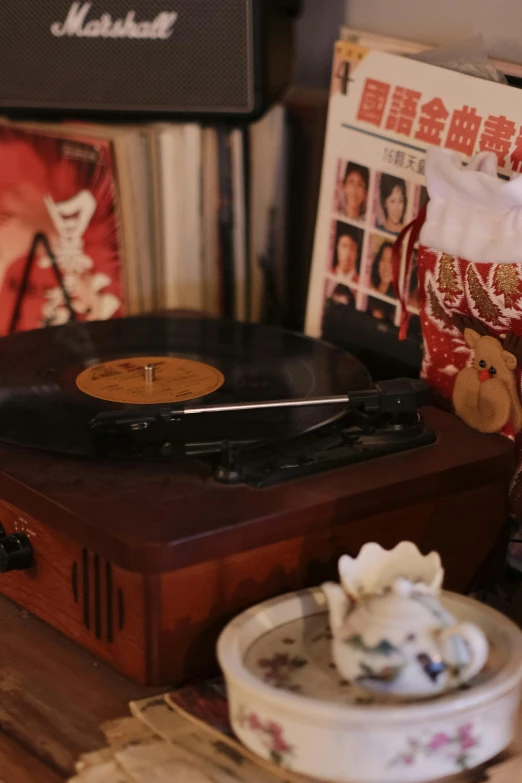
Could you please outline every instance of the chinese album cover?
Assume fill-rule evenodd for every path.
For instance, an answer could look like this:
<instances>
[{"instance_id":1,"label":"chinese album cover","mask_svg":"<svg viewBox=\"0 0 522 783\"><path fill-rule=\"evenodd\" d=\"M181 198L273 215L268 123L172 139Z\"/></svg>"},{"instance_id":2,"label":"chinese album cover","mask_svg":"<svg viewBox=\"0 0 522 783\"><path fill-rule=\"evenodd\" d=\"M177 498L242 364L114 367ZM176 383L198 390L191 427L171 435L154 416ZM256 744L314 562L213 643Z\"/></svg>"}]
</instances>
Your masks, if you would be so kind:
<instances>
[{"instance_id":1,"label":"chinese album cover","mask_svg":"<svg viewBox=\"0 0 522 783\"><path fill-rule=\"evenodd\" d=\"M13 313L20 299L16 331L61 324L69 320L71 306L78 320L106 319L122 314L124 299L117 225L115 176L110 142L76 135L58 135L0 125L0 335L5 335L13 325ZM58 271L54 268L43 244L39 243L29 269L28 257L35 235L44 233L55 259ZM28 272L27 283L20 298L21 280ZM64 290L69 300L68 308Z\"/></svg>"},{"instance_id":2,"label":"chinese album cover","mask_svg":"<svg viewBox=\"0 0 522 783\"><path fill-rule=\"evenodd\" d=\"M412 220L427 201L424 173L425 153L429 146L436 145L457 151L464 161L480 150L490 150L496 152L500 176L510 177L522 170L522 94L516 88L477 78L404 57L369 49L355 43L339 41L335 45L326 139L307 308L306 332L313 337L322 336L327 313L356 309L380 320L380 329L398 330L402 314L392 283L392 246L400 231ZM421 339L417 305L417 278L414 255L408 280L401 269L401 282L410 313L410 337ZM344 319L336 317L334 322L338 331ZM328 330L329 340L338 337Z\"/></svg>"}]
</instances>

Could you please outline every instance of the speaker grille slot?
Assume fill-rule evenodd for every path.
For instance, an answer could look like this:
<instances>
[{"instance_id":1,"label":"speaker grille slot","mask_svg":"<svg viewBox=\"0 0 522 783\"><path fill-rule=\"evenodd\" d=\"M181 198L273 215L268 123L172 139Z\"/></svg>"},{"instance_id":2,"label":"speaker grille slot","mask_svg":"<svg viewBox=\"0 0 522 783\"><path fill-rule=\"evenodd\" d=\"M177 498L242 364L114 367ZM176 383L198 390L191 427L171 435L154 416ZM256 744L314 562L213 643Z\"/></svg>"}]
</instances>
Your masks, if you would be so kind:
<instances>
[{"instance_id":1,"label":"speaker grille slot","mask_svg":"<svg viewBox=\"0 0 522 783\"><path fill-rule=\"evenodd\" d=\"M106 562L106 604L107 608L106 615L106 620L107 642L113 642L113 596L112 573L112 567L110 562Z\"/></svg>"},{"instance_id":2,"label":"speaker grille slot","mask_svg":"<svg viewBox=\"0 0 522 783\"><path fill-rule=\"evenodd\" d=\"M76 561L73 564L71 577L72 581L72 587L73 595L75 603L78 603L78 566Z\"/></svg>"},{"instance_id":3,"label":"speaker grille slot","mask_svg":"<svg viewBox=\"0 0 522 783\"><path fill-rule=\"evenodd\" d=\"M84 548L82 552L81 564L75 561L72 566L71 577L72 592L75 603L79 602L79 587L81 583L81 595L84 627L88 630L92 629L97 639L103 639L111 644L114 640L115 627L123 631L125 615L124 595L121 588L115 588L111 563L102 559L99 555Z\"/></svg>"},{"instance_id":4,"label":"speaker grille slot","mask_svg":"<svg viewBox=\"0 0 522 783\"><path fill-rule=\"evenodd\" d=\"M125 619L124 612L124 600L122 591L118 588L118 626L121 631L124 627L124 623Z\"/></svg>"},{"instance_id":5,"label":"speaker grille slot","mask_svg":"<svg viewBox=\"0 0 522 783\"><path fill-rule=\"evenodd\" d=\"M101 633L101 596L100 573L100 564L99 557L96 553L94 557L94 604L95 626L95 630L96 638L100 639L102 634Z\"/></svg>"},{"instance_id":6,"label":"speaker grille slot","mask_svg":"<svg viewBox=\"0 0 522 783\"><path fill-rule=\"evenodd\" d=\"M82 556L83 593L83 607L84 625L88 630L90 627L90 590L89 567L89 553L87 549L83 549Z\"/></svg>"}]
</instances>

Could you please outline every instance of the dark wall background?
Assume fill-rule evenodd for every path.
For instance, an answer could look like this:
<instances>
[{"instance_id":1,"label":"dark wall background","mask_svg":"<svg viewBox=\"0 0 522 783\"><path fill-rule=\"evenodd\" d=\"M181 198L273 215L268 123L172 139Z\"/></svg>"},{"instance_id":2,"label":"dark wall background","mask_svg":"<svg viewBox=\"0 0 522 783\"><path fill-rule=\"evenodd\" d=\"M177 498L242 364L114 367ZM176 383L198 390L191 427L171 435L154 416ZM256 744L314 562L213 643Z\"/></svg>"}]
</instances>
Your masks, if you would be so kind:
<instances>
[{"instance_id":1,"label":"dark wall background","mask_svg":"<svg viewBox=\"0 0 522 783\"><path fill-rule=\"evenodd\" d=\"M329 84L333 47L334 42L338 37L339 29L345 20L346 0L303 0L303 9L297 24L298 61L297 66L297 83L303 85L327 88Z\"/></svg>"}]
</instances>

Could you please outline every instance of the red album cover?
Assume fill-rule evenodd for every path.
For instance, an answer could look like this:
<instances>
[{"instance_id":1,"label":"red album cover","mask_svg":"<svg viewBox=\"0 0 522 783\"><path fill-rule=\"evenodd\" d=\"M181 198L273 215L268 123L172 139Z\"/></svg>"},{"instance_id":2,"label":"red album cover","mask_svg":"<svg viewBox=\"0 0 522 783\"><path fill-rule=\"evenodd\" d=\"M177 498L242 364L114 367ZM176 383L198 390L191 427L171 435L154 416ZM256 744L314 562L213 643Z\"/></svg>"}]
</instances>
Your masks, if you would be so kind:
<instances>
[{"instance_id":1,"label":"red album cover","mask_svg":"<svg viewBox=\"0 0 522 783\"><path fill-rule=\"evenodd\" d=\"M123 316L124 298L121 254L117 227L115 174L110 141L70 135L56 135L0 125L0 334L62 324L71 319L71 307L77 320L88 321ZM42 241L38 243L32 264L27 263L35 235L45 234L56 262L56 271ZM12 320L19 301L19 317Z\"/></svg>"}]
</instances>

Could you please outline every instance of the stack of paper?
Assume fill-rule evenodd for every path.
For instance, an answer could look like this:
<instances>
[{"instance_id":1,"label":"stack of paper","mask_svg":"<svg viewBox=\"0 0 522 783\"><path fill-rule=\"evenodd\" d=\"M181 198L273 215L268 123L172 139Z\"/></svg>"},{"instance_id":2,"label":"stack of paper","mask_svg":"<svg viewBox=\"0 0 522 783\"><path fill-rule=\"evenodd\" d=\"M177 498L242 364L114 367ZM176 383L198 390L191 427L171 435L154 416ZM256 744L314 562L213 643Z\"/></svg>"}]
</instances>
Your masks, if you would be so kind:
<instances>
[{"instance_id":1,"label":"stack of paper","mask_svg":"<svg viewBox=\"0 0 522 783\"><path fill-rule=\"evenodd\" d=\"M129 704L133 716L108 723L102 727L108 743L105 749L82 756L77 765L77 773L69 783L174 783L282 783L310 783L310 779L283 768L275 766L253 754L235 739L228 718L228 706L224 684L220 679ZM522 713L521 709L517 735L510 749L480 768L462 773L450 779L455 783L514 783L522 778Z\"/></svg>"}]
</instances>

